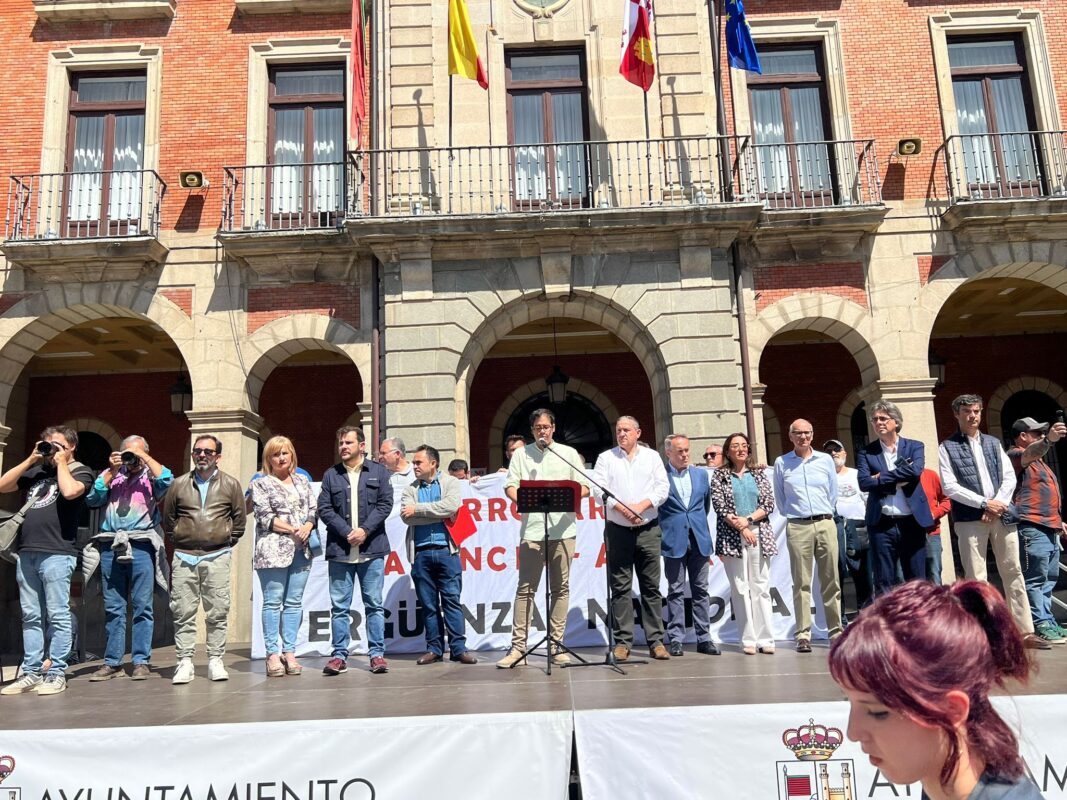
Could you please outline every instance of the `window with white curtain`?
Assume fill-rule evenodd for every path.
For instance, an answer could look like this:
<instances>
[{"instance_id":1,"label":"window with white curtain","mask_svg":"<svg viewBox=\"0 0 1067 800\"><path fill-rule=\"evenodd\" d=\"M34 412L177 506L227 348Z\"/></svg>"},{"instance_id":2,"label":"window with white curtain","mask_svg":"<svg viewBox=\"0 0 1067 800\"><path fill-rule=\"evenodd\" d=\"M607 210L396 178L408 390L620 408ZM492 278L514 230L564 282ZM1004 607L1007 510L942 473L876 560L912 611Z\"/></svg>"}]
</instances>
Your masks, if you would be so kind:
<instances>
[{"instance_id":1,"label":"window with white curtain","mask_svg":"<svg viewBox=\"0 0 1067 800\"><path fill-rule=\"evenodd\" d=\"M818 44L795 44L787 46L766 46L759 49L763 74L748 73L757 187L761 195L774 198L772 205L830 205L834 194L833 173L834 168L829 143L831 137L827 120L827 99L821 48Z\"/></svg>"},{"instance_id":2,"label":"window with white curtain","mask_svg":"<svg viewBox=\"0 0 1067 800\"><path fill-rule=\"evenodd\" d=\"M960 138L959 143L968 184L973 192L982 196L1026 196L1039 190L1041 179L1038 138L1034 133L1032 106L1022 44L1020 37L1002 36L998 37L952 39L947 43Z\"/></svg>"},{"instance_id":3,"label":"window with white curtain","mask_svg":"<svg viewBox=\"0 0 1067 800\"><path fill-rule=\"evenodd\" d=\"M511 146L512 202L519 207L539 207L543 203L568 207L584 207L589 195L587 153L584 143L587 138L585 70L583 55L579 50L535 50L506 52L509 128L509 142Z\"/></svg>"},{"instance_id":4,"label":"window with white curtain","mask_svg":"<svg viewBox=\"0 0 1067 800\"><path fill-rule=\"evenodd\" d=\"M270 228L325 227L333 225L344 212L345 104L345 71L343 65L321 65L313 67L280 67L271 71L269 128L271 141L268 150L267 185L270 214Z\"/></svg>"},{"instance_id":5,"label":"window with white curtain","mask_svg":"<svg viewBox=\"0 0 1067 800\"><path fill-rule=\"evenodd\" d=\"M139 232L138 221L142 218L146 87L146 75L132 73L110 74L89 73L71 75L70 125L63 207L63 235L67 237L121 235Z\"/></svg>"}]
</instances>

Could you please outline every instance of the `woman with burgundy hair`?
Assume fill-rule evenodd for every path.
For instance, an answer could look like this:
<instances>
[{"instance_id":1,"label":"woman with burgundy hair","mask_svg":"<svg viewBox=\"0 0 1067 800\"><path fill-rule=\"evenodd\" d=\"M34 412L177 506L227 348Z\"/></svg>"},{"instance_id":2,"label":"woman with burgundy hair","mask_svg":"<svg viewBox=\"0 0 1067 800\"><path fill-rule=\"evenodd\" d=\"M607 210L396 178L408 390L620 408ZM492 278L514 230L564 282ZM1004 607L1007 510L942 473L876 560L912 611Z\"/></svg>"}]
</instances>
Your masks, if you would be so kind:
<instances>
[{"instance_id":1,"label":"woman with burgundy hair","mask_svg":"<svg viewBox=\"0 0 1067 800\"><path fill-rule=\"evenodd\" d=\"M893 590L869 605L830 647L829 670L851 703L847 737L859 743L873 765L896 785L920 782L928 800L1040 800L1041 794L1027 775L1014 733L991 705L988 692L1011 678L1025 682L1032 668L1021 635L1001 595L990 584L971 580L941 587L924 581L912 581Z\"/></svg>"}]
</instances>

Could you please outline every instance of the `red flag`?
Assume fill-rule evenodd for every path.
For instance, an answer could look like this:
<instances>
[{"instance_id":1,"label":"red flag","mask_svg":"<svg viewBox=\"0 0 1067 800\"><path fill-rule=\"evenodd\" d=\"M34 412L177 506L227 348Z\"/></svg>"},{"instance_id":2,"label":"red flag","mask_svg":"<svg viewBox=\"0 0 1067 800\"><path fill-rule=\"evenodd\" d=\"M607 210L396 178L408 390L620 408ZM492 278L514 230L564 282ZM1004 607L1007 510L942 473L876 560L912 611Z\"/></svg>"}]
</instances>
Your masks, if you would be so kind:
<instances>
[{"instance_id":1,"label":"red flag","mask_svg":"<svg viewBox=\"0 0 1067 800\"><path fill-rule=\"evenodd\" d=\"M350 136L356 140L357 148L362 146L362 122L366 115L366 96L367 92L365 68L366 60L365 15L363 0L353 0L352 19L352 78Z\"/></svg>"},{"instance_id":2,"label":"red flag","mask_svg":"<svg viewBox=\"0 0 1067 800\"><path fill-rule=\"evenodd\" d=\"M651 0L624 0L626 4L624 15L624 22L620 68L620 74L628 81L641 87L646 93L652 85L655 71L650 25L651 7Z\"/></svg>"}]
</instances>

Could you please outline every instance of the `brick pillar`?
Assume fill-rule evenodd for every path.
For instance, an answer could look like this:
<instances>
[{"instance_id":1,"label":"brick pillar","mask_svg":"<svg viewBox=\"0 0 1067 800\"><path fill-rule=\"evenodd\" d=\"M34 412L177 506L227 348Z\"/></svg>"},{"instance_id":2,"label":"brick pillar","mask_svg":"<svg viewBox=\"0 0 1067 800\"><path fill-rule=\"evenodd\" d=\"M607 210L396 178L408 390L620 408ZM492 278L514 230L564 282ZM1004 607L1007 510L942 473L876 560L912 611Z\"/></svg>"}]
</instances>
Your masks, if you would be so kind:
<instances>
[{"instance_id":1,"label":"brick pillar","mask_svg":"<svg viewBox=\"0 0 1067 800\"><path fill-rule=\"evenodd\" d=\"M257 456L259 434L264 422L259 415L244 409L226 410L194 410L185 413L190 422L190 447L199 435L212 434L222 442L222 456L218 465L220 470L232 475L244 486L258 469ZM250 642L252 633L252 543L254 539L254 521L250 516L246 521L245 533L233 552L231 582L231 603L228 626L228 643ZM202 613L198 617L197 642L204 641L205 632ZM183 469L191 469L191 460L179 467Z\"/></svg>"}]
</instances>

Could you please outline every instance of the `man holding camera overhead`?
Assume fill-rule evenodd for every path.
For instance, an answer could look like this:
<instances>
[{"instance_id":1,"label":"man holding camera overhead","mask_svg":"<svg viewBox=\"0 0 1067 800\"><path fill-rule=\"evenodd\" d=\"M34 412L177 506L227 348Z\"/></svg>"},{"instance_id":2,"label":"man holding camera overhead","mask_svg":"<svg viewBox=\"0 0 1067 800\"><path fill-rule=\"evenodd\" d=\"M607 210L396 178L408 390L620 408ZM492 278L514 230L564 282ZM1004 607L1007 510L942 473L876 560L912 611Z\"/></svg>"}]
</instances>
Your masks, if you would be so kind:
<instances>
[{"instance_id":1,"label":"man holding camera overhead","mask_svg":"<svg viewBox=\"0 0 1067 800\"><path fill-rule=\"evenodd\" d=\"M52 426L45 429L28 457L0 476L0 494L20 490L28 505L20 532L16 572L23 622L24 655L20 679L0 690L5 695L35 692L39 695L58 694L66 689L65 669L72 645L72 618L69 605L71 579L77 561L75 545L79 516L86 492L93 483L92 470L73 459L78 440L76 431L66 427ZM41 675L45 654L44 617L51 631L48 656L51 664L46 675Z\"/></svg>"},{"instance_id":2,"label":"man holding camera overhead","mask_svg":"<svg viewBox=\"0 0 1067 800\"><path fill-rule=\"evenodd\" d=\"M148 442L142 436L132 435L124 438L119 451L111 452L109 467L98 476L86 499L89 508L106 507L99 532L84 552L83 571L89 574L100 565L107 639L103 665L90 676L90 682L105 681L122 674L121 666L126 644L127 595L133 608L133 622L131 643L132 681L148 678L154 622L153 611L153 586L157 581L166 591L165 556L160 529L160 503L174 480L172 471L150 456Z\"/></svg>"}]
</instances>

